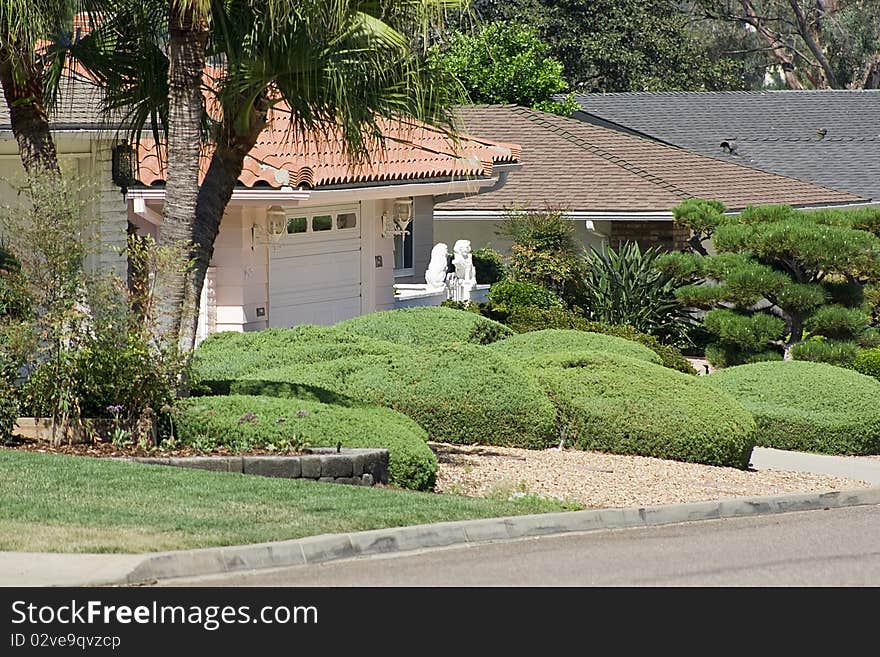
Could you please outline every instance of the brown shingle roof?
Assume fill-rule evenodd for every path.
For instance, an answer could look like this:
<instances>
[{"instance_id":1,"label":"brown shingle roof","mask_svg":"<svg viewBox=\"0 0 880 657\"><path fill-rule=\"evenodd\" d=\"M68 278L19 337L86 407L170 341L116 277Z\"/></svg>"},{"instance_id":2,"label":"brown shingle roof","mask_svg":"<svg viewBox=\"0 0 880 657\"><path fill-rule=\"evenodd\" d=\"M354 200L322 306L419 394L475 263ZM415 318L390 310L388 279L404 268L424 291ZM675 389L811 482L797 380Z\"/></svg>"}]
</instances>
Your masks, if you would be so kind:
<instances>
[{"instance_id":1,"label":"brown shingle roof","mask_svg":"<svg viewBox=\"0 0 880 657\"><path fill-rule=\"evenodd\" d=\"M785 204L805 206L858 202L864 200L856 195L698 154L654 141L567 118L515 106L467 106L459 109L466 130L495 139L515 141L523 146L522 169L510 173L506 184L497 191L447 202L436 206L444 210L500 210L512 207L530 208L559 207L577 211L667 211L688 197L716 198L732 209L761 204Z\"/></svg>"},{"instance_id":2,"label":"brown shingle roof","mask_svg":"<svg viewBox=\"0 0 880 657\"><path fill-rule=\"evenodd\" d=\"M330 186L447 178L483 178L491 176L494 164L516 162L521 148L515 144L494 142L463 135L457 144L440 131L422 125L382 122L381 127L385 140L384 146L373 148L367 163L349 164L339 131L333 128L299 135L290 129L289 114L279 110L273 112L270 123L246 158L239 183L248 187L267 186L277 188L284 186L312 188ZM157 153L153 143L144 142L139 149L137 178L145 185L162 184L165 180L164 148ZM206 172L212 150L209 146L202 151L201 176Z\"/></svg>"}]
</instances>

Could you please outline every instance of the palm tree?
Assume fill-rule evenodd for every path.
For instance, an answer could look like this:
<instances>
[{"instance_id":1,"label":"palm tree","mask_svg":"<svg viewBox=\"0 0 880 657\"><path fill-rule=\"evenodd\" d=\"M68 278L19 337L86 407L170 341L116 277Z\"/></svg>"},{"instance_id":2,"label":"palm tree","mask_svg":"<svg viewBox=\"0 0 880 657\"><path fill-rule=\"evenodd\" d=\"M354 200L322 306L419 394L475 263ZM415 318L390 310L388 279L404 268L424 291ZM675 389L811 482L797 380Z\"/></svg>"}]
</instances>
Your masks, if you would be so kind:
<instances>
[{"instance_id":1,"label":"palm tree","mask_svg":"<svg viewBox=\"0 0 880 657\"><path fill-rule=\"evenodd\" d=\"M282 104L290 111L294 133L337 128L352 159L362 158L372 146L382 141L379 119L415 119L452 130L452 86L421 66L414 44L405 34L415 25L423 25L439 10L461 0L212 0L204 6L193 0L175 0L186 12L173 19L167 51L154 38L162 39L154 18L166 5L150 12L144 2L119 2L113 16L87 38L75 54L107 87L107 110L126 108L132 135L137 138L148 125L157 136L167 116L167 176L163 242L189 241L193 268L167 283L164 312L172 318L168 326L185 352L193 346L197 322L196 310L221 220L243 167L244 159L263 130L271 109ZM202 185L198 186L198 135L209 138L215 147ZM202 83L206 61L214 74L206 85ZM203 98L218 109L209 116ZM144 37L154 39L152 45L142 44Z\"/></svg>"},{"instance_id":2,"label":"palm tree","mask_svg":"<svg viewBox=\"0 0 880 657\"><path fill-rule=\"evenodd\" d=\"M59 175L56 147L50 132L47 105L44 92L45 70L50 61L46 53L37 49L47 39L57 34L63 25L72 21L71 3L64 0L0 0L0 81L9 112L13 135L17 141L21 160L27 174L32 177L42 174Z\"/></svg>"}]
</instances>

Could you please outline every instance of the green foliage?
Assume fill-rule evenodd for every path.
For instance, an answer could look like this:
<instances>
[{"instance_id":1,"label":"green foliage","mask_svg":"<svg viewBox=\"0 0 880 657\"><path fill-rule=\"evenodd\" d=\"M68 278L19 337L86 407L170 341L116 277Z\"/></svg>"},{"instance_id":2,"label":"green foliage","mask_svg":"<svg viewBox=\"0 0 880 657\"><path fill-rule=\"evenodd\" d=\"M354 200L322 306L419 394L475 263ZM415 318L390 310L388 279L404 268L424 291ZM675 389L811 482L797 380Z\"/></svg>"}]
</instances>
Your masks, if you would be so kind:
<instances>
[{"instance_id":1,"label":"green foliage","mask_svg":"<svg viewBox=\"0 0 880 657\"><path fill-rule=\"evenodd\" d=\"M11 321L22 320L30 316L33 302L28 291L26 282L21 272L21 265L12 253L0 243L0 322L7 323Z\"/></svg>"},{"instance_id":2,"label":"green foliage","mask_svg":"<svg viewBox=\"0 0 880 657\"><path fill-rule=\"evenodd\" d=\"M729 393L754 414L758 428L758 444L781 449L836 454L880 454L880 382L857 372L821 363L787 361L774 363L760 363L729 368L700 379L706 383Z\"/></svg>"},{"instance_id":3,"label":"green foliage","mask_svg":"<svg viewBox=\"0 0 880 657\"><path fill-rule=\"evenodd\" d=\"M874 377L876 379L880 380L880 348L876 348L867 349L860 351L855 358L853 364L853 369L865 375Z\"/></svg>"},{"instance_id":4,"label":"green foliage","mask_svg":"<svg viewBox=\"0 0 880 657\"><path fill-rule=\"evenodd\" d=\"M490 349L505 356L519 360L539 359L544 356L561 352L574 352L595 351L615 354L659 364L661 358L649 348L624 338L596 333L574 330L546 329L516 335L490 345Z\"/></svg>"},{"instance_id":5,"label":"green foliage","mask_svg":"<svg viewBox=\"0 0 880 657\"><path fill-rule=\"evenodd\" d=\"M710 364L716 368L723 368L737 365L769 361L783 361L783 355L780 351L768 349L759 351L745 351L730 344L714 343L705 346L705 355Z\"/></svg>"},{"instance_id":6,"label":"green foliage","mask_svg":"<svg viewBox=\"0 0 880 657\"><path fill-rule=\"evenodd\" d=\"M571 329L615 336L636 342L649 348L659 356L663 366L689 374L697 374L687 359L683 357L681 351L673 346L660 343L656 337L641 333L629 326L611 326L589 321L571 311L559 309L545 310L534 308L519 308L513 310L505 320L510 327L519 334L546 329Z\"/></svg>"},{"instance_id":7,"label":"green foliage","mask_svg":"<svg viewBox=\"0 0 880 657\"><path fill-rule=\"evenodd\" d=\"M410 417L426 430L432 440L463 444L482 444L539 448L552 444L555 433L555 415L552 404L529 374L515 362L478 345L466 344L450 344L438 346L407 349L384 356L363 356L343 358L328 362L289 366L257 372L231 385L232 393L301 397L303 389L330 391L340 397L390 407Z\"/></svg>"},{"instance_id":8,"label":"green foliage","mask_svg":"<svg viewBox=\"0 0 880 657\"><path fill-rule=\"evenodd\" d=\"M719 341L736 347L744 351L760 351L769 341L781 338L785 327L784 321L777 317L771 315L760 313L749 315L730 310L716 309L707 313L704 321L704 325L706 329L717 336Z\"/></svg>"},{"instance_id":9,"label":"green foliage","mask_svg":"<svg viewBox=\"0 0 880 657\"><path fill-rule=\"evenodd\" d=\"M324 404L304 399L233 395L225 397L203 397L179 401L176 414L177 437L184 445L195 445L207 449L224 447L237 452L261 447L295 451L305 445L311 447L334 447L338 443L347 448L367 447L389 449L389 484L417 490L433 490L437 466L436 458L426 444L426 434L415 422L389 409L362 405L347 407Z\"/></svg>"},{"instance_id":10,"label":"green foliage","mask_svg":"<svg viewBox=\"0 0 880 657\"><path fill-rule=\"evenodd\" d=\"M510 335L512 331L501 324L473 313L440 307L418 307L386 311L381 311L358 317L337 324L335 328L371 338L388 341L401 345L437 345L454 342L471 342L477 344L489 344Z\"/></svg>"},{"instance_id":11,"label":"green foliage","mask_svg":"<svg viewBox=\"0 0 880 657\"><path fill-rule=\"evenodd\" d=\"M851 340L863 333L869 326L871 318L858 308L847 308L835 305L829 305L820 308L806 320L805 327L810 333L824 336L828 338L840 340Z\"/></svg>"},{"instance_id":12,"label":"green foliage","mask_svg":"<svg viewBox=\"0 0 880 657\"><path fill-rule=\"evenodd\" d=\"M544 287L529 282L506 279L493 285L489 291L489 300L493 305L502 307L508 310L518 307L532 307L544 309L563 308L564 304L558 296Z\"/></svg>"},{"instance_id":13,"label":"green foliage","mask_svg":"<svg viewBox=\"0 0 880 657\"><path fill-rule=\"evenodd\" d=\"M710 53L692 29L689 17L682 12L677 4L668 0L597 0L586 6L582 0L481 0L477 6L484 20L514 20L533 25L550 46L550 53L564 64L565 77L576 91L656 91L741 89L749 67L723 53Z\"/></svg>"},{"instance_id":14,"label":"green foliage","mask_svg":"<svg viewBox=\"0 0 880 657\"><path fill-rule=\"evenodd\" d=\"M19 411L17 395L15 387L0 375L0 444L8 441L12 438L15 422L19 415Z\"/></svg>"},{"instance_id":15,"label":"green foliage","mask_svg":"<svg viewBox=\"0 0 880 657\"><path fill-rule=\"evenodd\" d=\"M792 359L802 361L820 362L841 367L852 368L859 351L858 345L853 342L827 340L820 338L811 338L794 345L791 350Z\"/></svg>"},{"instance_id":16,"label":"green foliage","mask_svg":"<svg viewBox=\"0 0 880 657\"><path fill-rule=\"evenodd\" d=\"M570 97L562 101L554 101L552 95L566 91L568 86L562 75L563 65L549 54L549 50L531 26L518 22L494 22L481 25L474 33L452 32L444 45L433 47L429 54L430 66L457 80L464 88L472 103L503 104L511 103L568 116L577 108L577 103Z\"/></svg>"},{"instance_id":17,"label":"green foliage","mask_svg":"<svg viewBox=\"0 0 880 657\"><path fill-rule=\"evenodd\" d=\"M491 285L503 280L506 276L506 267L502 255L497 251L487 247L474 250L472 254L472 260L474 265L476 281L480 284L487 284Z\"/></svg>"},{"instance_id":18,"label":"green foliage","mask_svg":"<svg viewBox=\"0 0 880 657\"><path fill-rule=\"evenodd\" d=\"M593 248L587 258L585 270L580 287L579 305L585 308L585 315L588 319L610 325L628 325L643 333L654 335L672 342L683 342L692 323L691 316L676 297L675 292L677 285L674 279L657 268L656 261L661 252L658 248L646 249L643 253L637 242L627 242L615 250L608 248L598 251Z\"/></svg>"},{"instance_id":19,"label":"green foliage","mask_svg":"<svg viewBox=\"0 0 880 657\"><path fill-rule=\"evenodd\" d=\"M512 238L509 275L515 280L528 282L543 286L564 299L576 292L577 282L582 271L583 264L575 238L571 221L567 220L562 211L549 209L544 211L508 211L497 227L498 234Z\"/></svg>"},{"instance_id":20,"label":"green foliage","mask_svg":"<svg viewBox=\"0 0 880 657\"><path fill-rule=\"evenodd\" d=\"M696 198L689 198L680 203L672 209L673 216L676 223L698 234L710 233L724 221L725 205L719 201Z\"/></svg>"},{"instance_id":21,"label":"green foliage","mask_svg":"<svg viewBox=\"0 0 880 657\"><path fill-rule=\"evenodd\" d=\"M677 373L645 361L607 353L585 352L562 362L551 363L540 369L538 374L558 408L567 444L579 448L741 468L747 468L755 437L755 426L750 414L730 397L701 385L696 378Z\"/></svg>"}]
</instances>

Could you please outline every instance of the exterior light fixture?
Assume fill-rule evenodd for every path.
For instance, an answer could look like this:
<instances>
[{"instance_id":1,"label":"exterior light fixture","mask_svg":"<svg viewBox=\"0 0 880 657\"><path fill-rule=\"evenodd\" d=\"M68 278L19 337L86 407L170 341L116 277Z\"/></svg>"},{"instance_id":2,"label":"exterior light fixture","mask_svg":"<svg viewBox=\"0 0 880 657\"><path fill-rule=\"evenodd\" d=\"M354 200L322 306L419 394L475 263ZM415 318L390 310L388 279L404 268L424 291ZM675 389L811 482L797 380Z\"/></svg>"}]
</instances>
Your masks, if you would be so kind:
<instances>
[{"instance_id":1,"label":"exterior light fixture","mask_svg":"<svg viewBox=\"0 0 880 657\"><path fill-rule=\"evenodd\" d=\"M123 195L127 193L127 188L131 186L135 182L133 172L133 166L134 154L132 146L126 142L121 142L112 147L112 178L114 183L121 188Z\"/></svg>"},{"instance_id":2,"label":"exterior light fixture","mask_svg":"<svg viewBox=\"0 0 880 657\"><path fill-rule=\"evenodd\" d=\"M389 215L387 209L382 215L382 238L390 238L408 234L408 228L413 218L413 198L396 198L394 202L393 212Z\"/></svg>"}]
</instances>

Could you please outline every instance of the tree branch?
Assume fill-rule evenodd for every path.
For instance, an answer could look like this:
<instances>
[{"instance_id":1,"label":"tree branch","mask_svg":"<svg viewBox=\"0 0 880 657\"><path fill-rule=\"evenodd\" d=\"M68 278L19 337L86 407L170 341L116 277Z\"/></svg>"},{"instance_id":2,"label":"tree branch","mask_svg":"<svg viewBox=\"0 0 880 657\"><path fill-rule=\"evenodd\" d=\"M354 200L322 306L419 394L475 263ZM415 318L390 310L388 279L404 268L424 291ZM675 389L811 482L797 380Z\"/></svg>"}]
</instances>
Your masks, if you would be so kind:
<instances>
[{"instance_id":1,"label":"tree branch","mask_svg":"<svg viewBox=\"0 0 880 657\"><path fill-rule=\"evenodd\" d=\"M817 42L815 36L812 32L804 14L799 4L798 0L789 0L789 4L793 11L797 20L798 32L818 62L821 67L828 85L833 88L841 88L830 64L822 49Z\"/></svg>"}]
</instances>

